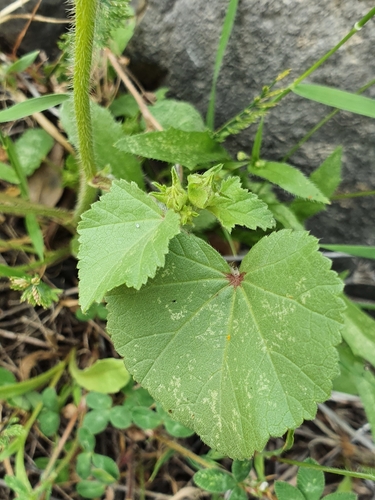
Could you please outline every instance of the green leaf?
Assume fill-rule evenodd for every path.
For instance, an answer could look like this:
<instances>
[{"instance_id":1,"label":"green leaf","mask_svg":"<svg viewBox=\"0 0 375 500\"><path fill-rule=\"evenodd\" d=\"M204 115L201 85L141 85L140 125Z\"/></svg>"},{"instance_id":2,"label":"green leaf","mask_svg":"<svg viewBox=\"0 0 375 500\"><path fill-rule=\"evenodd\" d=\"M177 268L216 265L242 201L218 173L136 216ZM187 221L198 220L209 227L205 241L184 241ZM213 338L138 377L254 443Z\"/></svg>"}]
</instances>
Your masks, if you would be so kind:
<instances>
[{"instance_id":1,"label":"green leaf","mask_svg":"<svg viewBox=\"0 0 375 500\"><path fill-rule=\"evenodd\" d=\"M139 108L137 102L131 94L124 94L114 100L109 107L109 109L114 117L119 117L121 116L129 118L133 118L137 116L139 112Z\"/></svg>"},{"instance_id":2,"label":"green leaf","mask_svg":"<svg viewBox=\"0 0 375 500\"><path fill-rule=\"evenodd\" d=\"M110 410L110 414L109 418L111 423L115 428L120 429L126 429L131 425L132 421L132 415L129 409L123 405L121 406L115 406Z\"/></svg>"},{"instance_id":3,"label":"green leaf","mask_svg":"<svg viewBox=\"0 0 375 500\"><path fill-rule=\"evenodd\" d=\"M115 121L109 110L92 102L91 105L91 113L93 140L96 165L99 172L109 165L113 176L118 179L123 179L136 182L138 186L143 187L143 177L139 161L132 155L120 151L114 147L114 143L125 136L122 130L121 124ZM68 135L70 140L75 147L78 147L78 137L73 106L71 99L62 106L60 117L62 124Z\"/></svg>"},{"instance_id":4,"label":"green leaf","mask_svg":"<svg viewBox=\"0 0 375 500\"><path fill-rule=\"evenodd\" d=\"M93 392L95 391L88 393L86 397L86 402L88 407L94 409L108 409L112 407L112 399L108 394L104 394L99 392Z\"/></svg>"},{"instance_id":5,"label":"green leaf","mask_svg":"<svg viewBox=\"0 0 375 500\"><path fill-rule=\"evenodd\" d=\"M285 163L262 161L260 166L249 165L248 169L250 173L257 176L265 179L275 184L294 195L308 200L321 202L324 203L329 203L329 200L302 172L292 166Z\"/></svg>"},{"instance_id":6,"label":"green leaf","mask_svg":"<svg viewBox=\"0 0 375 500\"><path fill-rule=\"evenodd\" d=\"M76 461L76 471L79 476L83 479L87 479L90 475L91 471L91 461L92 453L90 452L83 452L78 455ZM84 428L79 429L83 431Z\"/></svg>"},{"instance_id":7,"label":"green leaf","mask_svg":"<svg viewBox=\"0 0 375 500\"><path fill-rule=\"evenodd\" d=\"M269 436L281 436L287 429L299 426L303 419L315 417L316 403L329 398L332 380L337 372L337 353L333 346L339 342L343 302L336 296L342 290L342 282L330 269L330 262L318 252L317 240L306 233L284 230L261 239L244 259L239 270L232 269L215 250L199 238L182 233L172 240L164 269L160 270L155 278L139 291L122 286L108 293L108 328L116 348L124 357L129 371L174 418L198 433L209 446L233 458L243 459L253 455L255 450L263 450Z\"/></svg>"},{"instance_id":8,"label":"green leaf","mask_svg":"<svg viewBox=\"0 0 375 500\"><path fill-rule=\"evenodd\" d=\"M341 252L346 254L369 259L375 259L375 247L371 246L349 245L332 245L320 244L321 248L322 248L336 252Z\"/></svg>"},{"instance_id":9,"label":"green leaf","mask_svg":"<svg viewBox=\"0 0 375 500\"><path fill-rule=\"evenodd\" d=\"M153 429L161 425L162 421L161 416L157 413L146 407L139 406L132 409L132 419L135 424L139 427L145 430L149 429Z\"/></svg>"},{"instance_id":10,"label":"green leaf","mask_svg":"<svg viewBox=\"0 0 375 500\"><path fill-rule=\"evenodd\" d=\"M106 489L107 485L98 481L84 480L77 483L76 488L78 494L85 498L89 498L93 499L94 498L101 497L104 493Z\"/></svg>"},{"instance_id":11,"label":"green leaf","mask_svg":"<svg viewBox=\"0 0 375 500\"><path fill-rule=\"evenodd\" d=\"M112 482L113 482L119 479L120 475L120 473L117 465L115 461L109 457L104 455L98 454L94 454L92 458L92 461L95 467L102 469L108 473L112 478Z\"/></svg>"},{"instance_id":12,"label":"green leaf","mask_svg":"<svg viewBox=\"0 0 375 500\"><path fill-rule=\"evenodd\" d=\"M32 242L36 252L40 260L43 261L44 257L44 243L43 234L41 230L40 226L34 213L28 213L25 217L25 224L27 232ZM41 305L47 309L51 304L50 296L49 295L45 304L43 298L43 293L37 295L37 301L32 294L27 294L27 291L25 289L25 294L22 300L26 300L33 306L37 305ZM38 289L42 290L48 294L47 290L52 290L49 286L42 282L38 285Z\"/></svg>"},{"instance_id":13,"label":"green leaf","mask_svg":"<svg viewBox=\"0 0 375 500\"><path fill-rule=\"evenodd\" d=\"M306 500L319 500L323 492L325 484L325 480L323 472L316 470L303 467L300 467L298 471L297 478L297 485L299 489L303 494ZM318 464L315 460L309 458L304 461L305 463Z\"/></svg>"},{"instance_id":14,"label":"green leaf","mask_svg":"<svg viewBox=\"0 0 375 500\"><path fill-rule=\"evenodd\" d=\"M234 477L237 482L241 482L245 480L248 476L252 467L253 463L252 460L234 460L232 464L232 473Z\"/></svg>"},{"instance_id":15,"label":"green leaf","mask_svg":"<svg viewBox=\"0 0 375 500\"><path fill-rule=\"evenodd\" d=\"M60 418L59 414L53 411L49 410L43 410L40 414L38 418L40 425L40 429L42 433L49 437L53 436L57 431L59 427L60 423Z\"/></svg>"},{"instance_id":16,"label":"green leaf","mask_svg":"<svg viewBox=\"0 0 375 500\"><path fill-rule=\"evenodd\" d=\"M7 486L14 491L18 495L30 495L31 493L30 489L28 484L26 484L21 480L15 476L5 475L4 480Z\"/></svg>"},{"instance_id":17,"label":"green leaf","mask_svg":"<svg viewBox=\"0 0 375 500\"><path fill-rule=\"evenodd\" d=\"M235 225L241 225L253 229L259 227L264 230L273 227L275 223L272 214L268 209L267 205L254 194L241 187L240 179L237 177L229 177L222 182L219 193L209 204L206 209L214 214L219 220L222 225L230 232Z\"/></svg>"},{"instance_id":18,"label":"green leaf","mask_svg":"<svg viewBox=\"0 0 375 500\"><path fill-rule=\"evenodd\" d=\"M110 290L124 283L129 287L140 288L149 278L154 276L157 268L164 265L165 254L168 250L169 240L180 232L179 217L174 211L163 211L152 198L138 188L135 183L129 183L125 181L115 181L109 193L105 195L97 202L92 205L91 209L84 213L78 227L80 238L79 258L80 302L83 312L95 301L100 302L105 294Z\"/></svg>"},{"instance_id":19,"label":"green leaf","mask_svg":"<svg viewBox=\"0 0 375 500\"><path fill-rule=\"evenodd\" d=\"M228 42L233 29L233 28L238 6L238 0L230 0L224 21L216 55L215 62L212 85L210 93L207 116L207 124L210 129L214 130L214 119L216 95L216 87L219 74Z\"/></svg>"},{"instance_id":20,"label":"green leaf","mask_svg":"<svg viewBox=\"0 0 375 500\"><path fill-rule=\"evenodd\" d=\"M180 423L172 419L168 413L164 410L160 404L157 404L157 411L163 419L163 423L167 432L174 437L181 438L188 437L194 434L194 431L184 426Z\"/></svg>"},{"instance_id":21,"label":"green leaf","mask_svg":"<svg viewBox=\"0 0 375 500\"><path fill-rule=\"evenodd\" d=\"M222 470L216 469L204 469L199 471L192 477L196 485L201 488L212 493L223 493L234 488L236 486L236 482L232 475Z\"/></svg>"},{"instance_id":22,"label":"green leaf","mask_svg":"<svg viewBox=\"0 0 375 500\"><path fill-rule=\"evenodd\" d=\"M126 137L117 142L116 146L121 150L141 156L171 163L178 163L190 169L206 163L224 161L230 159L228 154L223 147L211 138L209 132L188 132L171 128L165 131L140 134Z\"/></svg>"},{"instance_id":23,"label":"green leaf","mask_svg":"<svg viewBox=\"0 0 375 500\"><path fill-rule=\"evenodd\" d=\"M107 410L93 410L87 413L86 414L83 421L83 426L95 435L100 433L104 431L108 424L109 420L110 410L106 409Z\"/></svg>"},{"instance_id":24,"label":"green leaf","mask_svg":"<svg viewBox=\"0 0 375 500\"><path fill-rule=\"evenodd\" d=\"M310 176L310 180L314 183L327 198L332 197L341 182L342 152L342 147L338 147ZM304 220L312 216L321 211L326 209L325 205L321 203L312 202L300 199L295 199L291 205L291 209L296 213L300 220Z\"/></svg>"},{"instance_id":25,"label":"green leaf","mask_svg":"<svg viewBox=\"0 0 375 500\"><path fill-rule=\"evenodd\" d=\"M106 394L111 393L116 393L129 382L130 376L124 365L123 361L120 359L109 358L101 360L97 360L93 365L83 370L79 370L76 364L74 357L72 357L69 366L70 374L77 383L80 386L89 391L94 391Z\"/></svg>"},{"instance_id":26,"label":"green leaf","mask_svg":"<svg viewBox=\"0 0 375 500\"><path fill-rule=\"evenodd\" d=\"M278 500L306 500L304 496L300 491L300 490L286 482L276 481L275 484L275 489L276 495Z\"/></svg>"},{"instance_id":27,"label":"green leaf","mask_svg":"<svg viewBox=\"0 0 375 500\"><path fill-rule=\"evenodd\" d=\"M343 298L347 307L344 313L344 318L345 322L344 327L341 333L344 339L356 356L362 357L375 366L375 321L351 301L347 298L343 296Z\"/></svg>"},{"instance_id":28,"label":"green leaf","mask_svg":"<svg viewBox=\"0 0 375 500\"><path fill-rule=\"evenodd\" d=\"M324 497L324 500L357 500L357 498L358 498L356 494L351 492L335 492Z\"/></svg>"},{"instance_id":29,"label":"green leaf","mask_svg":"<svg viewBox=\"0 0 375 500\"><path fill-rule=\"evenodd\" d=\"M78 430L78 436L79 442L81 446L85 451L90 452L94 450L95 446L95 437L90 430L84 427L80 427Z\"/></svg>"},{"instance_id":30,"label":"green leaf","mask_svg":"<svg viewBox=\"0 0 375 500\"><path fill-rule=\"evenodd\" d=\"M259 124L254 141L251 157L252 163L255 164L259 159L260 161L260 154L262 141L263 131L264 117L262 117L259 123Z\"/></svg>"},{"instance_id":31,"label":"green leaf","mask_svg":"<svg viewBox=\"0 0 375 500\"><path fill-rule=\"evenodd\" d=\"M52 95L47 95L29 99L26 101L18 103L7 109L0 111L0 123L4 123L10 121L14 121L31 115L35 113L44 111L50 108L58 105L69 99L70 96L67 94L50 94Z\"/></svg>"},{"instance_id":32,"label":"green leaf","mask_svg":"<svg viewBox=\"0 0 375 500\"><path fill-rule=\"evenodd\" d=\"M14 74L23 72L26 69L32 64L33 64L39 54L40 50L36 50L26 54L15 62L7 67L5 73L9 75L10 74Z\"/></svg>"},{"instance_id":33,"label":"green leaf","mask_svg":"<svg viewBox=\"0 0 375 500\"><path fill-rule=\"evenodd\" d=\"M273 215L276 220L282 224L284 228L289 229L297 230L299 231L304 230L304 226L298 219L293 210L292 211L289 207L282 203L275 203L273 204L268 204L268 208ZM300 201L303 203L307 203L312 205L317 206L318 204L314 202L307 202L304 200L295 200L296 202Z\"/></svg>"},{"instance_id":34,"label":"green leaf","mask_svg":"<svg viewBox=\"0 0 375 500\"><path fill-rule=\"evenodd\" d=\"M290 88L294 93L300 96L320 103L347 111L373 118L375 118L375 100L367 97L333 88L319 85L309 84L300 84Z\"/></svg>"},{"instance_id":35,"label":"green leaf","mask_svg":"<svg viewBox=\"0 0 375 500\"><path fill-rule=\"evenodd\" d=\"M344 343L339 346L341 376L346 377L355 386L356 390L351 392L360 395L366 413L367 419L372 429L373 436L374 436L375 422L375 377L371 370L369 370L362 359L354 356L349 346Z\"/></svg>"},{"instance_id":36,"label":"green leaf","mask_svg":"<svg viewBox=\"0 0 375 500\"><path fill-rule=\"evenodd\" d=\"M15 143L14 146L18 159L25 176L30 176L38 168L53 146L54 142L51 136L42 129L35 128L27 130Z\"/></svg>"},{"instance_id":37,"label":"green leaf","mask_svg":"<svg viewBox=\"0 0 375 500\"><path fill-rule=\"evenodd\" d=\"M342 159L342 154L343 150L341 146L334 150L334 152L310 175L310 179L320 190L323 194L329 198L334 194L342 179L341 175Z\"/></svg>"},{"instance_id":38,"label":"green leaf","mask_svg":"<svg viewBox=\"0 0 375 500\"><path fill-rule=\"evenodd\" d=\"M57 365L51 369L38 376L24 381L2 386L0 386L0 400L5 399L13 398L17 396L25 394L44 385L57 373L62 370L66 363L62 362Z\"/></svg>"},{"instance_id":39,"label":"green leaf","mask_svg":"<svg viewBox=\"0 0 375 500\"><path fill-rule=\"evenodd\" d=\"M0 367L0 386L2 386L16 383L16 378L13 373L9 371L2 367Z\"/></svg>"},{"instance_id":40,"label":"green leaf","mask_svg":"<svg viewBox=\"0 0 375 500\"><path fill-rule=\"evenodd\" d=\"M247 500L248 498L248 496L244 489L237 485L232 491L230 495L228 500Z\"/></svg>"},{"instance_id":41,"label":"green leaf","mask_svg":"<svg viewBox=\"0 0 375 500\"><path fill-rule=\"evenodd\" d=\"M55 412L58 412L59 408L59 403L55 388L49 387L43 391L42 396L42 401L44 406L48 409Z\"/></svg>"},{"instance_id":42,"label":"green leaf","mask_svg":"<svg viewBox=\"0 0 375 500\"><path fill-rule=\"evenodd\" d=\"M149 109L152 114L164 129L172 128L188 132L198 131L199 132L203 132L206 128L202 118L200 114L191 104L170 99L166 99L157 102L152 106Z\"/></svg>"},{"instance_id":43,"label":"green leaf","mask_svg":"<svg viewBox=\"0 0 375 500\"><path fill-rule=\"evenodd\" d=\"M0 162L0 179L13 184L19 184L19 179L14 169L10 166L4 163Z\"/></svg>"}]
</instances>

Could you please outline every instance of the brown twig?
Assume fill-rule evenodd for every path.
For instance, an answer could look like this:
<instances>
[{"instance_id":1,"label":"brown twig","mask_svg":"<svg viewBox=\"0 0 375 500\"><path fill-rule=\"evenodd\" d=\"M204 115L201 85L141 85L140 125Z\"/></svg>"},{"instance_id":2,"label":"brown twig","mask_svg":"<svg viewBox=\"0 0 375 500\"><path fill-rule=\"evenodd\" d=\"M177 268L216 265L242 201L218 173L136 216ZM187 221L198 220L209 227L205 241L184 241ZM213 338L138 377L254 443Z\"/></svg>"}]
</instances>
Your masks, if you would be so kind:
<instances>
[{"instance_id":1,"label":"brown twig","mask_svg":"<svg viewBox=\"0 0 375 500\"><path fill-rule=\"evenodd\" d=\"M137 90L133 84L130 79L123 70L117 59L111 51L105 48L105 53L112 65L118 75L130 93L134 98L138 105L142 115L146 123L147 128L153 130L162 131L163 129L159 123L153 116L150 112L142 97Z\"/></svg>"},{"instance_id":2,"label":"brown twig","mask_svg":"<svg viewBox=\"0 0 375 500\"><path fill-rule=\"evenodd\" d=\"M24 27L18 36L13 48L12 53L12 57L16 57L16 54L19 47L26 34L29 27L37 11L38 10L42 0L38 0L31 13L31 17L27 21Z\"/></svg>"}]
</instances>

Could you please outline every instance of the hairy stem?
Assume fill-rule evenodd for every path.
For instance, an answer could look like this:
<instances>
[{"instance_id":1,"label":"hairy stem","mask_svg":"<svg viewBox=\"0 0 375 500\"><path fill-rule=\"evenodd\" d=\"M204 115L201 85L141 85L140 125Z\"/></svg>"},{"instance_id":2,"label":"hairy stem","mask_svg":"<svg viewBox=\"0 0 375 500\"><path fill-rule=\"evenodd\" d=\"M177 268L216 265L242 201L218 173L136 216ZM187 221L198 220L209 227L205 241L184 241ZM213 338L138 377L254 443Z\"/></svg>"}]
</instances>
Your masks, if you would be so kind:
<instances>
[{"instance_id":1,"label":"hairy stem","mask_svg":"<svg viewBox=\"0 0 375 500\"><path fill-rule=\"evenodd\" d=\"M74 108L77 127L78 142L81 170L81 177L79 195L74 218L76 223L84 211L88 209L95 196L96 190L87 184L95 177L96 172L93 142L89 93L93 46L98 0L76 0L75 11L74 68L73 79L74 101Z\"/></svg>"}]
</instances>

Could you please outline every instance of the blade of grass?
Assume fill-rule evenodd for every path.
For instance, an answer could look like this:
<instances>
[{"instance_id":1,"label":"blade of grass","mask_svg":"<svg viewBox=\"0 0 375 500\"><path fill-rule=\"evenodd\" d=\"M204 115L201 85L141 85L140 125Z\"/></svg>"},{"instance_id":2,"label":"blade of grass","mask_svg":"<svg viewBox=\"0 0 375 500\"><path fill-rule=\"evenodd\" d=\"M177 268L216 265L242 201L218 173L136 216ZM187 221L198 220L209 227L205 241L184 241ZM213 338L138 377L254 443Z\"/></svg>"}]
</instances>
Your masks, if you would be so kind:
<instances>
[{"instance_id":1,"label":"blade of grass","mask_svg":"<svg viewBox=\"0 0 375 500\"><path fill-rule=\"evenodd\" d=\"M320 247L329 250L343 253L359 257L371 259L375 259L375 247L368 246L352 245L329 245L321 244Z\"/></svg>"},{"instance_id":2,"label":"blade of grass","mask_svg":"<svg viewBox=\"0 0 375 500\"><path fill-rule=\"evenodd\" d=\"M346 111L348 111L368 117L375 118L375 100L367 97L333 88L314 84L301 84L295 86L292 90L295 94L313 101L340 109Z\"/></svg>"},{"instance_id":3,"label":"blade of grass","mask_svg":"<svg viewBox=\"0 0 375 500\"><path fill-rule=\"evenodd\" d=\"M214 129L215 99L216 101L216 87L219 74L226 49L233 27L239 0L230 0L227 12L225 17L222 31L217 51L214 69L212 85L209 100L206 122L208 127L212 130Z\"/></svg>"},{"instance_id":4,"label":"blade of grass","mask_svg":"<svg viewBox=\"0 0 375 500\"><path fill-rule=\"evenodd\" d=\"M286 162L308 139L340 111L340 109L335 109L329 113L316 125L312 129L292 148L288 151L281 161ZM375 84L375 78L359 89L356 93L361 94L366 90Z\"/></svg>"},{"instance_id":5,"label":"blade of grass","mask_svg":"<svg viewBox=\"0 0 375 500\"><path fill-rule=\"evenodd\" d=\"M31 115L35 113L47 110L51 108L60 104L65 101L69 98L69 94L53 94L29 99L26 101L18 103L7 109L0 111L0 123L4 123L10 121L14 121Z\"/></svg>"}]
</instances>

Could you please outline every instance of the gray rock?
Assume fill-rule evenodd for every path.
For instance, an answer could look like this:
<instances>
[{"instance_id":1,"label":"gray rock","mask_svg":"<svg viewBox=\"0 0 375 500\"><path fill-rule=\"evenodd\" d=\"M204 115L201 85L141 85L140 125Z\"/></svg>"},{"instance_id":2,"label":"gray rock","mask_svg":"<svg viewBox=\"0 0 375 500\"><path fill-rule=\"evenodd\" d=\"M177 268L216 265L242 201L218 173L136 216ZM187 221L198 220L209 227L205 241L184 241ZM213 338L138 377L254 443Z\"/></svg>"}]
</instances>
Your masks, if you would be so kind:
<instances>
[{"instance_id":1,"label":"gray rock","mask_svg":"<svg viewBox=\"0 0 375 500\"><path fill-rule=\"evenodd\" d=\"M24 53L34 50L42 49L49 55L53 57L58 54L58 48L56 43L59 37L67 28L67 24L54 24L46 22L32 21L22 42L19 50ZM13 47L19 35L22 31L27 23L27 19L13 19L0 25L0 41L1 47L5 50L12 50ZM40 7L38 9L37 14L41 16L62 19L66 19L66 12L68 8L68 3L62 0L42 0ZM11 13L16 15L31 13L37 3L37 0L32 0ZM12 3L11 0L0 0L0 11Z\"/></svg>"},{"instance_id":2,"label":"gray rock","mask_svg":"<svg viewBox=\"0 0 375 500\"><path fill-rule=\"evenodd\" d=\"M296 78L342 38L362 16L366 14L374 5L372 0L261 0L241 0L235 24L218 82L216 121L217 127L244 108L260 91L263 85L270 83L279 73L288 68L292 68L292 78ZM228 0L142 0L140 20L134 37L128 49L134 71L149 88L162 84L170 88L170 96L193 103L202 113L206 112L216 51ZM344 180L340 192L375 189L375 120L341 111L288 160L308 174L340 144L344 146ZM308 81L355 91L375 77L374 53L375 25L372 19L362 31L358 33L310 77ZM267 117L264 132L265 136L262 157L278 161L331 109L290 94ZM374 218L375 198L367 197L336 202L323 214L312 219L309 226L314 234L327 242L375 244ZM255 127L228 142L231 152L251 150ZM375 87L365 93L375 98Z\"/></svg>"}]
</instances>

